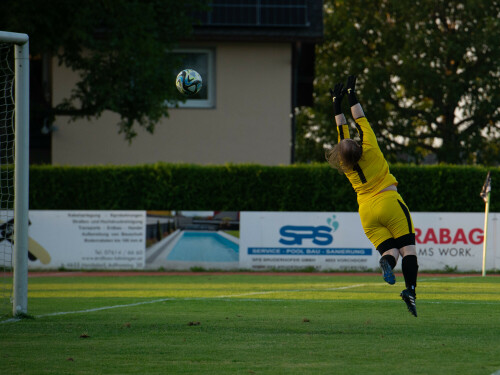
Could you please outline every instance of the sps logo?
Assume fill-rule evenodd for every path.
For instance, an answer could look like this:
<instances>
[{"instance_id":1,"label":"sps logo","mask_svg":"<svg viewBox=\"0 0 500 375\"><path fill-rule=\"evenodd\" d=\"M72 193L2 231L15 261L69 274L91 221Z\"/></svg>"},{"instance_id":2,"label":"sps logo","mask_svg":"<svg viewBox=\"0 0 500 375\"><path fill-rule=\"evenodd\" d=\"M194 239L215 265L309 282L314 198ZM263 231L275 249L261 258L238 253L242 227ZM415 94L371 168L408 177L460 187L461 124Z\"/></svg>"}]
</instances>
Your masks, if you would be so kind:
<instances>
[{"instance_id":1,"label":"sps logo","mask_svg":"<svg viewBox=\"0 0 500 375\"><path fill-rule=\"evenodd\" d=\"M333 241L333 237L331 233L336 231L340 225L335 219L335 214L332 217L327 219L328 226L324 225L316 226L302 226L286 225L280 228L280 233L281 237L279 241L281 244L288 245L302 245L302 241L306 239L312 240L312 243L316 245L330 245Z\"/></svg>"}]
</instances>

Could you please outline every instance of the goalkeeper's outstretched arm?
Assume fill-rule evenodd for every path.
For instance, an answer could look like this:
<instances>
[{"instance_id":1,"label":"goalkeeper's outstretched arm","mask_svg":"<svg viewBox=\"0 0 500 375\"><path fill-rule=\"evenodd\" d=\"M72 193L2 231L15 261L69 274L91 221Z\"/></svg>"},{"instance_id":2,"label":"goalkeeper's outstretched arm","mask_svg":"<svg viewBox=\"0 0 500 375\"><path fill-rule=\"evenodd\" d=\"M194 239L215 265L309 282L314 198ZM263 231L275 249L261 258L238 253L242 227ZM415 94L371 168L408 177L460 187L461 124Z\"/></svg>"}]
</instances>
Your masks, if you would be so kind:
<instances>
[{"instance_id":1,"label":"goalkeeper's outstretched arm","mask_svg":"<svg viewBox=\"0 0 500 375\"><path fill-rule=\"evenodd\" d=\"M349 128L345 116L342 112L341 105L342 100L345 94L345 91L342 83L337 83L334 88L335 89L330 89L334 110L335 118L336 123L338 132L338 142L344 139L350 139Z\"/></svg>"},{"instance_id":2,"label":"goalkeeper's outstretched arm","mask_svg":"<svg viewBox=\"0 0 500 375\"><path fill-rule=\"evenodd\" d=\"M358 118L365 117L364 111L363 111L362 107L357 98L355 89L356 81L356 76L353 75L349 76L347 81L346 92L348 97L348 101L351 109L351 114L356 121Z\"/></svg>"},{"instance_id":3,"label":"goalkeeper's outstretched arm","mask_svg":"<svg viewBox=\"0 0 500 375\"><path fill-rule=\"evenodd\" d=\"M330 165L342 172L344 172L352 170L360 159L362 152L362 148L357 142L350 138L349 127L341 108L341 101L346 92L342 83L337 83L332 91L330 88L334 109L335 117L338 133L338 143L331 149L325 155Z\"/></svg>"},{"instance_id":4,"label":"goalkeeper's outstretched arm","mask_svg":"<svg viewBox=\"0 0 500 375\"><path fill-rule=\"evenodd\" d=\"M360 137L361 145L364 146L369 146L378 147L378 143L374 132L366 117L362 107L357 98L356 93L355 87L356 83L356 76L352 75L348 77L347 84L345 91L347 95L352 115L355 120L356 124L356 128Z\"/></svg>"}]
</instances>

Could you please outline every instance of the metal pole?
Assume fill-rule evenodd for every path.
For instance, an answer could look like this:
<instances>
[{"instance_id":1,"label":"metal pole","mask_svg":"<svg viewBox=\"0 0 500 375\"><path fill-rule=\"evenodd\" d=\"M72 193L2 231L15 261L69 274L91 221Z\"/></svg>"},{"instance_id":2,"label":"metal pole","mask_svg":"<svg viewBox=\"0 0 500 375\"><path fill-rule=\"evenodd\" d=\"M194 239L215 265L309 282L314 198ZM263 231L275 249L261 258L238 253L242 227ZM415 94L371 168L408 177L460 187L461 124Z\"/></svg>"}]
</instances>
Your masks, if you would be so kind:
<instances>
[{"instance_id":1,"label":"metal pole","mask_svg":"<svg viewBox=\"0 0 500 375\"><path fill-rule=\"evenodd\" d=\"M484 233L483 250L482 271L482 277L486 276L486 260L487 242L488 222L489 210L490 196L491 192L488 192L486 198L485 212Z\"/></svg>"},{"instance_id":2,"label":"metal pole","mask_svg":"<svg viewBox=\"0 0 500 375\"><path fill-rule=\"evenodd\" d=\"M0 40L3 42L8 42L16 44L23 44L28 42L29 38L27 34L19 33L12 32L0 31Z\"/></svg>"},{"instance_id":3,"label":"metal pole","mask_svg":"<svg viewBox=\"0 0 500 375\"><path fill-rule=\"evenodd\" d=\"M15 182L14 213L14 241L13 258L14 266L13 315L27 314L28 255L28 242L29 178L29 41L24 43L15 45L15 127L15 170L14 174Z\"/></svg>"}]
</instances>

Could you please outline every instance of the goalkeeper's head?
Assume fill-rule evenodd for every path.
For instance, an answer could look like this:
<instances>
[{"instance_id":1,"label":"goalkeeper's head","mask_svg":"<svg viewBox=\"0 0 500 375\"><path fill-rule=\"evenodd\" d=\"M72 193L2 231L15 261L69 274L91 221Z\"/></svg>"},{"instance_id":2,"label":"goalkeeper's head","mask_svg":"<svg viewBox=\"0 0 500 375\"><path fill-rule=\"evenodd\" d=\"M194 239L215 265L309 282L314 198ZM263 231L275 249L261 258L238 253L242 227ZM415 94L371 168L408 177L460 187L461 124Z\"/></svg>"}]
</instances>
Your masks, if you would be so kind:
<instances>
[{"instance_id":1,"label":"goalkeeper's head","mask_svg":"<svg viewBox=\"0 0 500 375\"><path fill-rule=\"evenodd\" d=\"M337 169L341 172L351 171L361 158L362 154L362 148L359 143L352 139L343 139L331 149L326 153L326 158L329 164L333 167Z\"/></svg>"}]
</instances>

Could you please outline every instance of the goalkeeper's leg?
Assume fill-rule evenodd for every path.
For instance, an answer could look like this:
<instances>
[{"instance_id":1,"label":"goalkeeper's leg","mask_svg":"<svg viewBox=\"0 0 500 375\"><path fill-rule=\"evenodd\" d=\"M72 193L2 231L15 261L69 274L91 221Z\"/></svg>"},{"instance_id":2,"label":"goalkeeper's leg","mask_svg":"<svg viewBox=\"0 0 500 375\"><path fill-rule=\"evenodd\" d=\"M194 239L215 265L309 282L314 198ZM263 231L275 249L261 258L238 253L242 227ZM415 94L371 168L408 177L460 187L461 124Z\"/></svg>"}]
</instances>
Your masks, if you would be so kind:
<instances>
[{"instance_id":1,"label":"goalkeeper's leg","mask_svg":"<svg viewBox=\"0 0 500 375\"><path fill-rule=\"evenodd\" d=\"M399 255L399 250L396 248L392 248L388 250L379 250L382 256L379 262L382 272L384 281L391 285L395 284L396 280L395 276L393 272L394 267L396 266Z\"/></svg>"},{"instance_id":2,"label":"goalkeeper's leg","mask_svg":"<svg viewBox=\"0 0 500 375\"><path fill-rule=\"evenodd\" d=\"M404 279L405 279L406 289L401 292L401 296L407 305L409 311L415 316L417 316L415 301L416 297L416 290L418 269L418 265L415 245L408 245L401 248L400 252L403 257L402 262L402 268Z\"/></svg>"}]
</instances>

